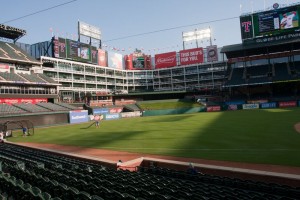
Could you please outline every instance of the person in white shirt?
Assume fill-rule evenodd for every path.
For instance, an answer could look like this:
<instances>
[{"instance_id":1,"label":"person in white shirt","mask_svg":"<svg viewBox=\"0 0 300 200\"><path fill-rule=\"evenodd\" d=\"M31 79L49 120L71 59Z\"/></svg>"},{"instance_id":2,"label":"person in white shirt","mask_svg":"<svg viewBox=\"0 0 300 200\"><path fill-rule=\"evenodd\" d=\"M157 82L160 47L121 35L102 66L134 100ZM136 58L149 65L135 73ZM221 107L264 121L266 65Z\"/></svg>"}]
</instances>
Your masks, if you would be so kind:
<instances>
[{"instance_id":1,"label":"person in white shirt","mask_svg":"<svg viewBox=\"0 0 300 200\"><path fill-rule=\"evenodd\" d=\"M283 18L281 20L280 24L281 28L285 29L292 28L293 28L293 20L296 15L296 12L294 11L290 13L289 12L289 16L288 13L283 14Z\"/></svg>"}]
</instances>

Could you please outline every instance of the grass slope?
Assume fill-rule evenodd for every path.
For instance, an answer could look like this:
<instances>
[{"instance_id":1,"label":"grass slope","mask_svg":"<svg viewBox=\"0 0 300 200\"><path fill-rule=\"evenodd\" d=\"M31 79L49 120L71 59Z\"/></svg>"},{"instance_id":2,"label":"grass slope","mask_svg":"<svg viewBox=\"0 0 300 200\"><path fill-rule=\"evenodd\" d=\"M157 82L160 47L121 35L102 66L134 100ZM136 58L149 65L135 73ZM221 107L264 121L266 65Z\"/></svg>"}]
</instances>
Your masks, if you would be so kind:
<instances>
[{"instance_id":1,"label":"grass slope","mask_svg":"<svg viewBox=\"0 0 300 200\"><path fill-rule=\"evenodd\" d=\"M172 109L186 108L197 107L201 107L202 105L198 103L189 101L160 101L162 102L156 101L158 102L141 102L138 104L141 109L146 110L155 110Z\"/></svg>"},{"instance_id":2,"label":"grass slope","mask_svg":"<svg viewBox=\"0 0 300 200\"><path fill-rule=\"evenodd\" d=\"M153 154L221 160L255 163L274 164L292 166L300 166L300 134L295 131L293 125L300 121L300 108L295 108L291 109L247 110L207 113L198 113L179 115L173 115L149 117L132 118L108 121L103 121L98 130L93 126L87 129L85 129L90 123L60 126L45 128L37 128L33 137L19 137L8 138L13 142L25 142L50 143L116 150L121 151L136 152Z\"/></svg>"}]
</instances>

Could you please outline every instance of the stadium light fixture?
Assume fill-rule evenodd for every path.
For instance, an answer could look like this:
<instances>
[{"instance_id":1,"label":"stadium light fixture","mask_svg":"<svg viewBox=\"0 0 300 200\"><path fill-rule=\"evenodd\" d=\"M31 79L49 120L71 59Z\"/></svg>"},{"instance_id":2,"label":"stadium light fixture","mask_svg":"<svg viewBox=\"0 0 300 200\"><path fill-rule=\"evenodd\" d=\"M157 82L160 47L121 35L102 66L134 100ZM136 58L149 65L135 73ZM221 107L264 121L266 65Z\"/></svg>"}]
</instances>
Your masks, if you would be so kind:
<instances>
[{"instance_id":1,"label":"stadium light fixture","mask_svg":"<svg viewBox=\"0 0 300 200\"><path fill-rule=\"evenodd\" d=\"M211 31L210 27L208 28L199 30L197 29L193 30L195 31L184 32L182 33L183 45L183 49L185 49L184 43L190 41L196 40L196 44L198 49L198 40L201 40L206 38L210 38L210 44L211 42Z\"/></svg>"}]
</instances>

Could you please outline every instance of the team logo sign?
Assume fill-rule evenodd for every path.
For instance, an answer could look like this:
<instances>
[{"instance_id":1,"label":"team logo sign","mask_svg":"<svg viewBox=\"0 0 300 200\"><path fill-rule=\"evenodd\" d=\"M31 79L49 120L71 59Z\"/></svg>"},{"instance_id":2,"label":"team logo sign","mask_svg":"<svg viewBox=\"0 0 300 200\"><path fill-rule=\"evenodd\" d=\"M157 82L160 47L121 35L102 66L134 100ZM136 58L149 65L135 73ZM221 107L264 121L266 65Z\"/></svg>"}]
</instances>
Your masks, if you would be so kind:
<instances>
[{"instance_id":1,"label":"team logo sign","mask_svg":"<svg viewBox=\"0 0 300 200\"><path fill-rule=\"evenodd\" d=\"M279 4L278 3L274 3L273 6L274 9L278 9L279 8Z\"/></svg>"}]
</instances>

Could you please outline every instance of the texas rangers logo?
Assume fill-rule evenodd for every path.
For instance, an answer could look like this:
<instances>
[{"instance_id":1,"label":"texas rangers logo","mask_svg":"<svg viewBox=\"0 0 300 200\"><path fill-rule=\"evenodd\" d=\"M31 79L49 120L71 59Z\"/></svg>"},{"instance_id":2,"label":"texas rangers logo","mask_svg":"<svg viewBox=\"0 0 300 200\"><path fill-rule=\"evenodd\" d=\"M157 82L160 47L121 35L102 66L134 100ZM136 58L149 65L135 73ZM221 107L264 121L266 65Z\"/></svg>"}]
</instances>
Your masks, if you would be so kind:
<instances>
[{"instance_id":1,"label":"texas rangers logo","mask_svg":"<svg viewBox=\"0 0 300 200\"><path fill-rule=\"evenodd\" d=\"M241 25L244 29L244 32L250 32L250 26L252 25L251 21L244 21L246 22L242 22Z\"/></svg>"}]
</instances>

